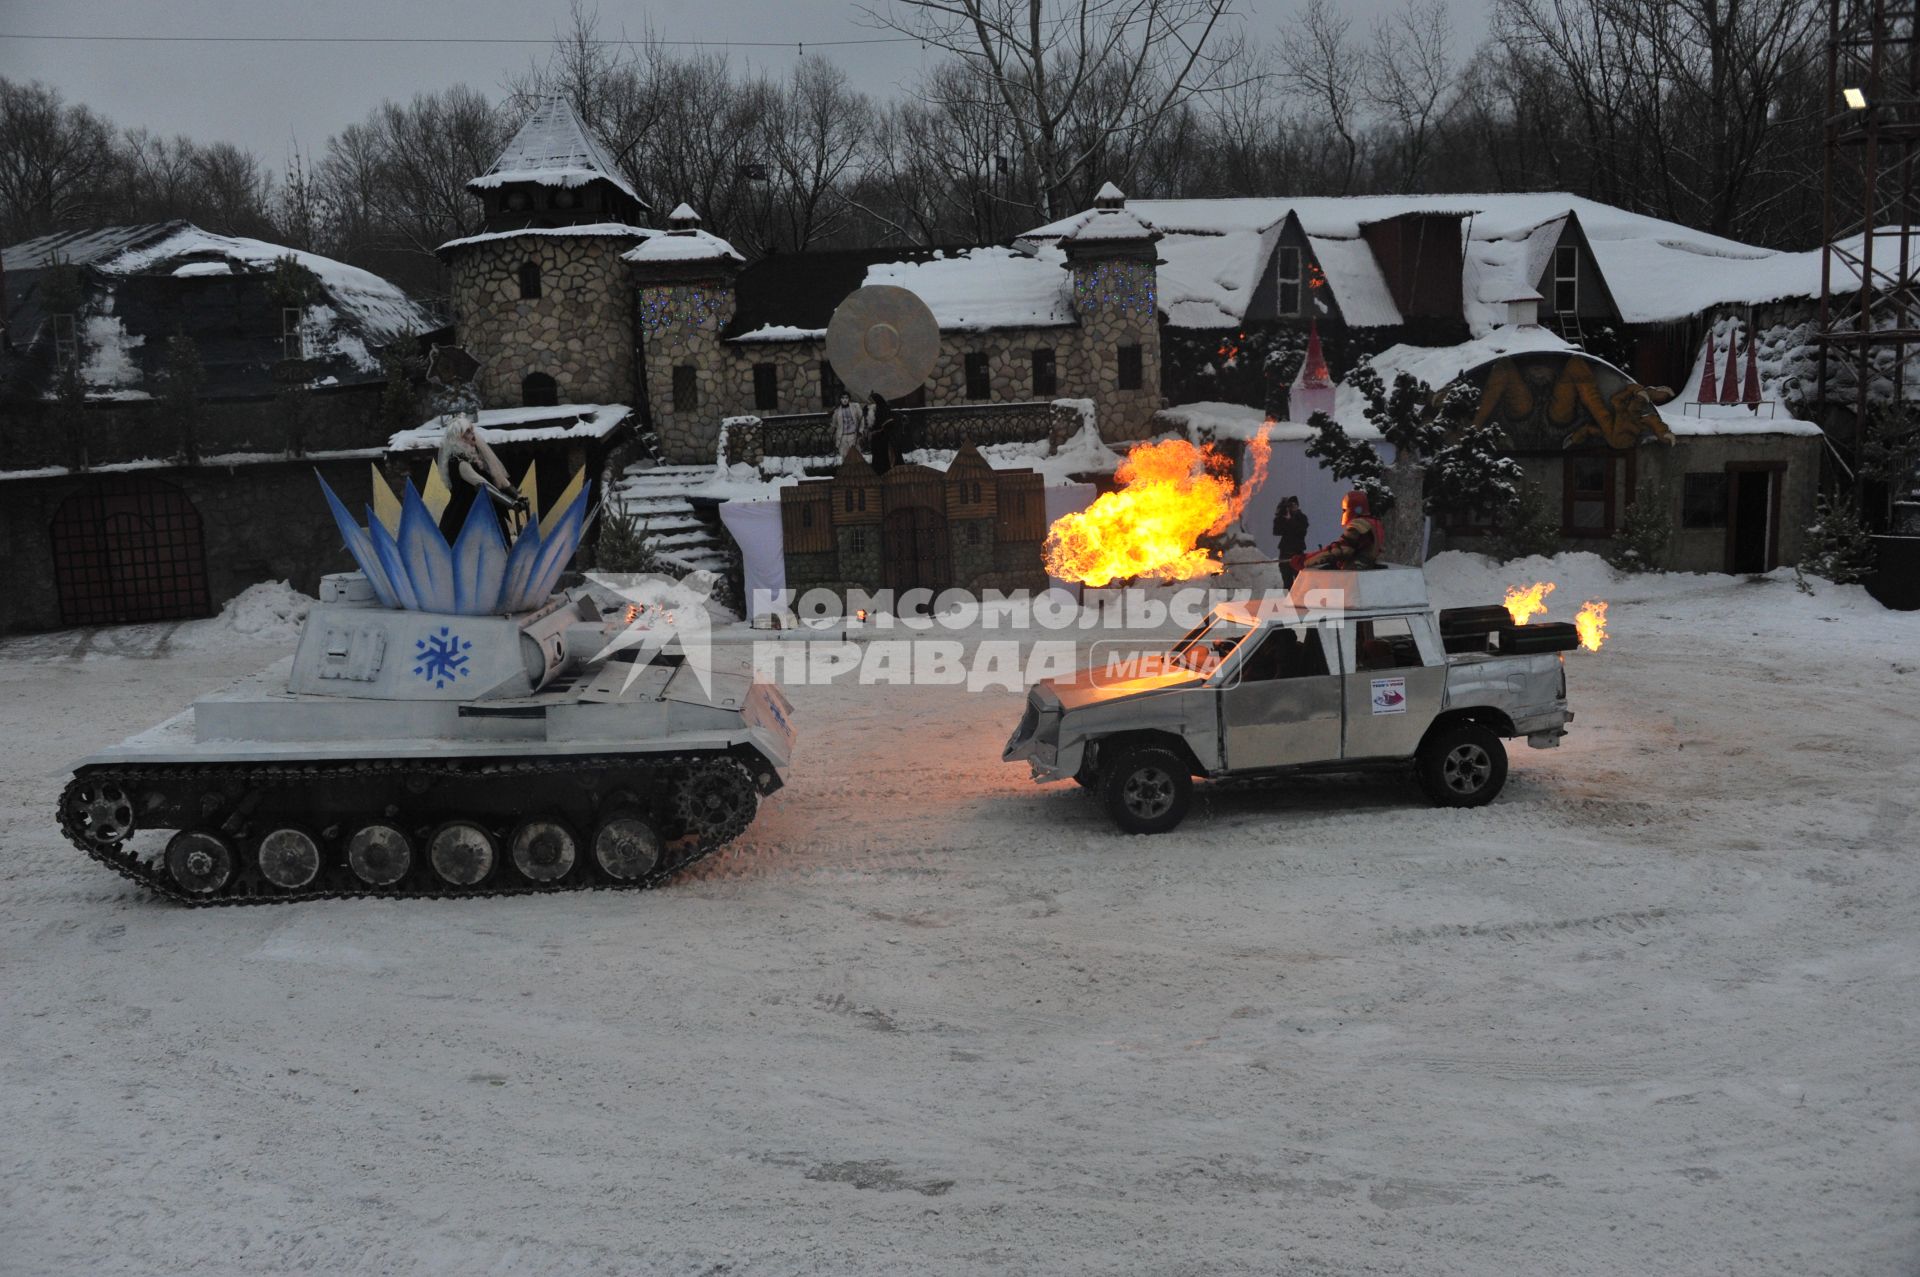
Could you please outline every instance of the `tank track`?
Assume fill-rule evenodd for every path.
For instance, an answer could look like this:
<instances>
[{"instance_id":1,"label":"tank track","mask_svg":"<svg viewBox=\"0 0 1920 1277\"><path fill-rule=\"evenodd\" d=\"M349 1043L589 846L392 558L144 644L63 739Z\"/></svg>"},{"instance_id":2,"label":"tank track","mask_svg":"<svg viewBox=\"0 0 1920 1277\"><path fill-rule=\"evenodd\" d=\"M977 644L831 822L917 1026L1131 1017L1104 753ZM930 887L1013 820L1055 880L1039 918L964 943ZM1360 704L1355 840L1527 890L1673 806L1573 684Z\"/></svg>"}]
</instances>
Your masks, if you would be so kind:
<instances>
[{"instance_id":1,"label":"tank track","mask_svg":"<svg viewBox=\"0 0 1920 1277\"><path fill-rule=\"evenodd\" d=\"M62 792L57 816L63 833L76 848L127 879L185 906L207 907L354 899L471 899L590 890L646 890L659 888L745 831L756 811L759 788L752 780L753 769L726 753L591 755L549 759L357 760L338 763L98 765L78 770ZM434 877L421 839L413 837L413 866L401 881L386 887L367 885L347 868L336 836L319 877L307 888L283 889L265 881L247 839L234 837L233 879L218 892L200 896L184 890L168 873L164 852L146 858L126 844L102 846L84 835L71 800L83 787L104 782L123 788L131 798L160 790L245 795L273 791L300 793L328 783L429 793L440 783L520 785L542 777L573 778L615 774L625 781L612 791L576 793L575 801L607 806L615 793L631 795L660 824L659 812L685 814L688 804L680 795L692 778L722 776L719 788L730 791L742 783L754 796L743 812L719 813L703 808L703 818L675 838L663 829L661 862L651 871L630 881L611 878L594 862L590 847L592 829L574 826L580 842L574 869L556 882L532 881L518 874L500 838L495 864L485 881L459 887ZM200 822L138 820L132 835L158 830L219 827L222 810L204 811ZM307 821L310 826L345 827L392 817L377 810ZM418 812L396 818L410 825L431 825L437 818ZM652 804L640 790L654 789Z\"/></svg>"}]
</instances>

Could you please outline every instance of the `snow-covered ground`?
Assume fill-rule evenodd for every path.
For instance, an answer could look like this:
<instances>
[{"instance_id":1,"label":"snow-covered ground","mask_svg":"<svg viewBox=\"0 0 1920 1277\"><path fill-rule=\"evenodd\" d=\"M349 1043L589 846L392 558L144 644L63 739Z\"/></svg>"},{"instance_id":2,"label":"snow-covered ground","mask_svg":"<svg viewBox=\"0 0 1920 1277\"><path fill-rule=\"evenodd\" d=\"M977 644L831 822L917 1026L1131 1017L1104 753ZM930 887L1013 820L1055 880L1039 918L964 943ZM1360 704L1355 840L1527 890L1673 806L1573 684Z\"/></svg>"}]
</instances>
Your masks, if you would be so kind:
<instances>
[{"instance_id":1,"label":"snow-covered ground","mask_svg":"<svg viewBox=\"0 0 1920 1277\"><path fill-rule=\"evenodd\" d=\"M1409 783L1331 778L1272 790L1209 790L1186 827L1167 838L1121 838L1073 787L1038 788L997 758L1019 698L904 686L795 689L804 739L794 776L741 843L669 891L453 903L367 903L189 912L149 898L65 847L49 816L69 762L283 652L298 600L261 595L223 621L24 638L0 644L0 700L11 746L0 759L0 1269L8 1273L1310 1273L1843 1274L1911 1272L1920 1248L1919 937L1920 617L1885 613L1857 591L1705 576L1611 581L1591 558L1502 569L1444 555L1432 572L1444 603L1492 601L1505 582L1557 578L1553 620L1595 595L1612 600L1608 648L1567 658L1578 721L1559 751L1518 751L1506 795L1480 812L1435 812Z\"/></svg>"}]
</instances>

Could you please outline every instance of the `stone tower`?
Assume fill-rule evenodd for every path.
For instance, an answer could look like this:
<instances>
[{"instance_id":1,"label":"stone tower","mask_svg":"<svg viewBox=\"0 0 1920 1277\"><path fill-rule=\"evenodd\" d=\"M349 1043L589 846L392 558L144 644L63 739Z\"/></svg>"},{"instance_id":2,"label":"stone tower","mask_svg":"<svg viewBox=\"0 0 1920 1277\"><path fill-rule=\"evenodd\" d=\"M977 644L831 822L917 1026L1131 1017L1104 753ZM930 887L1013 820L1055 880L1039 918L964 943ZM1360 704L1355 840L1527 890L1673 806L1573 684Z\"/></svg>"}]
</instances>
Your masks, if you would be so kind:
<instances>
[{"instance_id":1,"label":"stone tower","mask_svg":"<svg viewBox=\"0 0 1920 1277\"><path fill-rule=\"evenodd\" d=\"M467 183L486 205L486 232L443 245L438 253L450 266L453 310L458 339L481 363L477 384L484 407L557 404L634 403L637 395L632 311L621 254L653 232L639 226L648 209L567 102L557 96L539 104L488 170Z\"/></svg>"},{"instance_id":2,"label":"stone tower","mask_svg":"<svg viewBox=\"0 0 1920 1277\"><path fill-rule=\"evenodd\" d=\"M1098 192L1094 213L1059 241L1072 275L1073 305L1080 322L1080 356L1085 362L1086 384L1096 389L1102 434L1109 439L1138 439L1149 433L1151 416L1160 406L1160 350L1156 284L1158 259L1154 244L1162 237L1125 208L1125 197L1110 181Z\"/></svg>"},{"instance_id":3,"label":"stone tower","mask_svg":"<svg viewBox=\"0 0 1920 1277\"><path fill-rule=\"evenodd\" d=\"M669 216L669 227L626 253L638 292L639 336L646 401L652 410L652 424L667 459L676 463L713 462L723 407L738 397L724 392L722 380L733 367L721 345L721 333L733 317L736 303L735 280L744 259L729 243L699 228L699 217L683 202Z\"/></svg>"}]
</instances>

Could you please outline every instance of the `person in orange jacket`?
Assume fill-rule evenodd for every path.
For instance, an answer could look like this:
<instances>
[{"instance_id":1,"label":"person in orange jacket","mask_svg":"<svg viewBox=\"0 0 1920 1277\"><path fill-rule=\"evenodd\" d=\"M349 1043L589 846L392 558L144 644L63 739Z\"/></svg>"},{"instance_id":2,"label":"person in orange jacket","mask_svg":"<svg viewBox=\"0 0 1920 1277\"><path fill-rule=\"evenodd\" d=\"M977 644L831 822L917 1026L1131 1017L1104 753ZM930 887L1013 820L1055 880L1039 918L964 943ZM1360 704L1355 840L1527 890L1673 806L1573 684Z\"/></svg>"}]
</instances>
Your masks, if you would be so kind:
<instances>
[{"instance_id":1,"label":"person in orange jacket","mask_svg":"<svg viewBox=\"0 0 1920 1277\"><path fill-rule=\"evenodd\" d=\"M1295 554L1288 563L1296 571L1315 568L1367 568L1377 566L1384 541L1384 527L1380 519L1371 513L1366 492L1356 489L1345 495L1342 502L1342 532L1339 538L1310 554Z\"/></svg>"}]
</instances>

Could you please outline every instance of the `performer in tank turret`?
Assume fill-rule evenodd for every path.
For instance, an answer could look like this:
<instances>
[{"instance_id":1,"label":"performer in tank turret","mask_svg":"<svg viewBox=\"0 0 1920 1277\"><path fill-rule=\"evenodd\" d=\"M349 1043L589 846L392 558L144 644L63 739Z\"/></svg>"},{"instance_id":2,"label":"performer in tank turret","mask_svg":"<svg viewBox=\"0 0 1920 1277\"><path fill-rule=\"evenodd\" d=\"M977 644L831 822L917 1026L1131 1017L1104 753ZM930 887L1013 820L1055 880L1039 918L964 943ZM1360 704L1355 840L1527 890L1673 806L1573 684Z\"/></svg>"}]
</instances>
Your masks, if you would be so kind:
<instances>
[{"instance_id":1,"label":"performer in tank turret","mask_svg":"<svg viewBox=\"0 0 1920 1277\"><path fill-rule=\"evenodd\" d=\"M1384 539L1384 528L1380 519L1371 513L1366 492L1357 489L1345 494L1342 503L1342 533L1336 540L1309 554L1294 554L1288 562L1293 571L1316 568L1352 569L1378 567Z\"/></svg>"},{"instance_id":2,"label":"performer in tank turret","mask_svg":"<svg viewBox=\"0 0 1920 1277\"><path fill-rule=\"evenodd\" d=\"M453 416L445 429L435 462L441 480L451 497L439 521L442 530L455 538L464 524L473 502L483 491L503 510L509 531L517 531L523 523L530 503L510 479L504 465L482 437L473 418L463 413Z\"/></svg>"}]
</instances>

